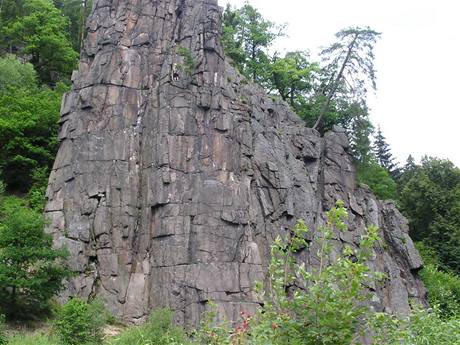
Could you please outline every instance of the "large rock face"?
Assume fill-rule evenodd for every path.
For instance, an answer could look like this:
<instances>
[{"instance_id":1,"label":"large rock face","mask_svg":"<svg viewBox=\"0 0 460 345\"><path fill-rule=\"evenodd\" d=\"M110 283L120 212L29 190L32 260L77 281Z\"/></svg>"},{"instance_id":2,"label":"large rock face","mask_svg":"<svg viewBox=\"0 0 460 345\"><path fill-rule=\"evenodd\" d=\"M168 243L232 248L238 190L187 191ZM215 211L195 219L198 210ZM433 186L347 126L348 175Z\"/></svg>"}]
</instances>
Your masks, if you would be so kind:
<instances>
[{"instance_id":1,"label":"large rock face","mask_svg":"<svg viewBox=\"0 0 460 345\"><path fill-rule=\"evenodd\" d=\"M88 25L88 32L78 72L73 75L73 89L63 100L59 151L49 183L46 213L57 245L65 244L71 253L70 265L78 274L69 284L68 293L85 297L100 296L116 315L132 321L141 320L155 307L168 306L174 309L179 323L197 323L209 300L216 301L221 313L234 320L241 310L253 310L259 302L253 291L254 281L263 279L269 257L269 244L279 234L284 234L302 217L313 229L323 222L323 211L331 207L337 199L343 200L350 211L349 231L337 235L335 251L345 244L357 245L366 225L378 224L383 239L371 263L374 269L389 274L385 283L376 287L375 307L394 312L408 312L410 298L424 301L424 289L416 274L422 263L408 235L407 223L391 203L378 201L369 191L356 185L346 137L339 129L321 138L316 131L306 128L286 104L266 96L263 91L240 77L225 59L219 38L221 12L216 0L96 0ZM305 252L299 258L312 265L316 264L315 257Z\"/></svg>"}]
</instances>

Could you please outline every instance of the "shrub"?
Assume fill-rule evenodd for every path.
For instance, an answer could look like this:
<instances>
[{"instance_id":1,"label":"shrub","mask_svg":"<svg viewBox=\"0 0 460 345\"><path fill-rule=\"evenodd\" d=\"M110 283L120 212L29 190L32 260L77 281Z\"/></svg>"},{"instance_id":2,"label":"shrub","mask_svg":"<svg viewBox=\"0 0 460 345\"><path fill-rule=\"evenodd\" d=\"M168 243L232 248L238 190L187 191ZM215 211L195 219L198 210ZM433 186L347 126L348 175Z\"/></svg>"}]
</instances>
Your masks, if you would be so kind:
<instances>
[{"instance_id":1,"label":"shrub","mask_svg":"<svg viewBox=\"0 0 460 345\"><path fill-rule=\"evenodd\" d=\"M28 88L37 88L37 78L36 73L32 64L28 63L24 63L19 60L15 55L8 54L0 59L0 92L4 91L7 86L12 86Z\"/></svg>"},{"instance_id":2,"label":"shrub","mask_svg":"<svg viewBox=\"0 0 460 345\"><path fill-rule=\"evenodd\" d=\"M304 264L297 264L295 254L308 246L305 236L308 230L303 222L299 221L293 230L293 235L287 239L277 238L271 248L268 283L265 287L259 286L263 301L263 307L251 321L250 335L255 344L312 344L348 345L353 342L356 336L364 332L365 322L371 312L365 303L370 297L365 287L370 279L378 279L377 275L372 274L366 264L377 237L376 227L370 227L367 234L362 238L360 248L356 249L346 246L337 259L331 260L330 256L332 249L331 242L335 231L344 231L346 227L344 221L347 215L342 203L338 203L336 207L327 212L327 224L319 229L318 235L315 240L318 249L317 256L319 267L307 269Z\"/></svg>"},{"instance_id":3,"label":"shrub","mask_svg":"<svg viewBox=\"0 0 460 345\"><path fill-rule=\"evenodd\" d=\"M457 317L446 319L442 319L437 309L429 310L415 309L407 318L398 318L382 313L377 313L373 322L374 338L373 344L378 345L428 345L432 344L441 345L460 345L460 319Z\"/></svg>"},{"instance_id":4,"label":"shrub","mask_svg":"<svg viewBox=\"0 0 460 345\"><path fill-rule=\"evenodd\" d=\"M191 75L193 72L195 65L195 64L191 51L184 47L180 46L177 48L177 52L183 59L183 63L180 67L187 75Z\"/></svg>"},{"instance_id":5,"label":"shrub","mask_svg":"<svg viewBox=\"0 0 460 345\"><path fill-rule=\"evenodd\" d=\"M57 335L63 344L68 345L96 344L101 342L103 334L102 332L103 326L107 323L109 316L101 302L96 300L89 303L79 298L74 298L61 307L57 314L57 317L54 323L54 327Z\"/></svg>"},{"instance_id":6,"label":"shrub","mask_svg":"<svg viewBox=\"0 0 460 345\"><path fill-rule=\"evenodd\" d=\"M460 277L453 272L449 270L449 268L442 264L435 251L422 243L417 243L417 248L422 256L425 265L423 269L421 270L420 275L428 291L428 297L430 305L439 307L439 314L444 318L448 318L456 315L460 316Z\"/></svg>"},{"instance_id":7,"label":"shrub","mask_svg":"<svg viewBox=\"0 0 460 345\"><path fill-rule=\"evenodd\" d=\"M176 327L172 325L172 312L166 309L160 309L153 313L145 324L141 326L131 328L126 331L120 336L114 339L110 344L117 345L181 345L192 344L183 329Z\"/></svg>"},{"instance_id":8,"label":"shrub","mask_svg":"<svg viewBox=\"0 0 460 345\"><path fill-rule=\"evenodd\" d=\"M358 182L368 185L374 194L380 199L385 200L389 199L396 200L397 196L397 184L392 178L389 172L385 168L381 167L377 162L372 161L366 164L358 163L357 166L357 178Z\"/></svg>"}]
</instances>

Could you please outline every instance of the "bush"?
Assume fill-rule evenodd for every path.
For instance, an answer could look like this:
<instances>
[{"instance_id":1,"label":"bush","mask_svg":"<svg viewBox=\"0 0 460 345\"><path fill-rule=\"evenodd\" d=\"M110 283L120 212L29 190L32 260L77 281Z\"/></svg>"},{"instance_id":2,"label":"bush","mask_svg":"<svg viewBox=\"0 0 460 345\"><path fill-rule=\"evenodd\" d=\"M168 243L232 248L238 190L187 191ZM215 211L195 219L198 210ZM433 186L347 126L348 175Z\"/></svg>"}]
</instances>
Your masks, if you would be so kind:
<instances>
[{"instance_id":1,"label":"bush","mask_svg":"<svg viewBox=\"0 0 460 345\"><path fill-rule=\"evenodd\" d=\"M293 231L293 236L289 239L277 238L271 248L272 257L269 267L268 285L262 290L263 308L254 316L251 332L256 344L297 344L350 345L357 334L364 332L365 321L371 313L366 304L370 297L365 287L370 279L377 279L365 264L377 239L377 231L375 227L371 227L361 241L360 248L356 249L346 246L340 256L332 261L330 254L332 250L331 242L336 231L344 231L346 227L344 221L348 215L341 202L327 213L327 224L319 229L316 239L317 257L320 267L306 268L304 264L298 264L295 259L295 254L303 248L309 248L305 238L308 230L303 222L298 222Z\"/></svg>"},{"instance_id":2,"label":"bush","mask_svg":"<svg viewBox=\"0 0 460 345\"><path fill-rule=\"evenodd\" d=\"M109 318L109 316L101 302L96 300L90 303L78 298L74 298L68 302L58 311L54 326L57 335L63 344L68 345L97 344L101 342L103 335L102 331Z\"/></svg>"},{"instance_id":3,"label":"bush","mask_svg":"<svg viewBox=\"0 0 460 345\"><path fill-rule=\"evenodd\" d=\"M428 291L428 298L430 305L439 307L439 314L444 318L448 318L456 315L460 316L460 277L451 271L443 265L434 250L421 243L417 243L417 248L422 256L424 263L424 267L420 273L420 276Z\"/></svg>"},{"instance_id":4,"label":"bush","mask_svg":"<svg viewBox=\"0 0 460 345\"><path fill-rule=\"evenodd\" d=\"M372 161L364 165L361 163L357 164L357 179L359 183L366 184L376 196L380 199L385 200L389 199L396 200L397 196L397 185L390 175L390 174L385 168L381 167L378 163Z\"/></svg>"},{"instance_id":5,"label":"bush","mask_svg":"<svg viewBox=\"0 0 460 345\"><path fill-rule=\"evenodd\" d=\"M114 339L110 344L117 345L181 345L192 344L183 329L172 326L172 312L166 309L160 309L153 313L145 324L141 326L131 328L126 331L120 336Z\"/></svg>"},{"instance_id":6,"label":"bush","mask_svg":"<svg viewBox=\"0 0 460 345\"><path fill-rule=\"evenodd\" d=\"M427 310L415 309L407 318L400 319L381 313L377 313L373 324L374 336L374 345L429 345L433 344L440 345L460 345L460 318L456 317L448 319L442 319L437 309Z\"/></svg>"},{"instance_id":7,"label":"bush","mask_svg":"<svg viewBox=\"0 0 460 345\"><path fill-rule=\"evenodd\" d=\"M70 272L59 260L67 257L67 252L63 249L57 250L52 247L52 237L44 232L44 216L24 206L22 200L12 197L0 199L0 305L8 317L30 317L44 311L48 308L49 299L62 288L62 280L70 276Z\"/></svg>"},{"instance_id":8,"label":"bush","mask_svg":"<svg viewBox=\"0 0 460 345\"><path fill-rule=\"evenodd\" d=\"M6 56L0 59L0 92L4 91L6 86L12 86L19 87L28 88L28 89L37 87L37 76L32 64L28 63L24 63L20 61L17 57L13 55L7 54Z\"/></svg>"}]
</instances>

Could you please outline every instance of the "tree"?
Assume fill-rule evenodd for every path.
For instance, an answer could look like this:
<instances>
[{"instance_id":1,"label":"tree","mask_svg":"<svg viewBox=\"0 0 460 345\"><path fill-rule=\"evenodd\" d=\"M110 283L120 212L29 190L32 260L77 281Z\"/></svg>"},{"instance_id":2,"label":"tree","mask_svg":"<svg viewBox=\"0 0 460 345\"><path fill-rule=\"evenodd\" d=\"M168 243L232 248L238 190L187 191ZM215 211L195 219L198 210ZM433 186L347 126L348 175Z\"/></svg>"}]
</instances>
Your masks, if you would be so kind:
<instances>
[{"instance_id":1,"label":"tree","mask_svg":"<svg viewBox=\"0 0 460 345\"><path fill-rule=\"evenodd\" d=\"M381 130L380 125L377 131L377 135L375 136L375 140L373 148L374 153L377 160L382 167L388 170L388 171L394 178L399 174L399 170L394 162L394 159L391 153L391 151Z\"/></svg>"},{"instance_id":2,"label":"tree","mask_svg":"<svg viewBox=\"0 0 460 345\"><path fill-rule=\"evenodd\" d=\"M350 117L348 126L343 126L348 129L348 134L350 142L351 153L356 163L359 164L366 165L370 163L374 158L371 147L370 135L373 133L373 127L368 117L368 110L359 104L356 103L349 108L354 110L353 114Z\"/></svg>"},{"instance_id":3,"label":"tree","mask_svg":"<svg viewBox=\"0 0 460 345\"><path fill-rule=\"evenodd\" d=\"M231 57L241 73L249 79L262 85L266 84L270 79L269 68L270 60L267 50L273 43L276 38L282 36L283 26L278 26L264 18L259 11L246 2L242 8L238 9L233 9L228 5L223 18L223 28L224 38L223 43L225 52Z\"/></svg>"},{"instance_id":4,"label":"tree","mask_svg":"<svg viewBox=\"0 0 460 345\"><path fill-rule=\"evenodd\" d=\"M412 155L409 155L404 166L400 169L400 175L397 180L398 188L398 195L401 195L401 193L408 181L414 176L417 169L418 168Z\"/></svg>"},{"instance_id":5,"label":"tree","mask_svg":"<svg viewBox=\"0 0 460 345\"><path fill-rule=\"evenodd\" d=\"M11 54L7 54L6 56L0 59L0 92L5 92L8 87L20 87L32 89L36 89L37 85L37 76L32 64L28 63L21 62L17 57Z\"/></svg>"},{"instance_id":6,"label":"tree","mask_svg":"<svg viewBox=\"0 0 460 345\"><path fill-rule=\"evenodd\" d=\"M340 94L348 98L352 98L356 100L365 100L369 84L374 90L376 87L375 81L374 56L373 50L376 42L381 34L369 28L362 28L356 27L346 29L339 31L336 35L338 41L322 51L321 55L323 59L327 64L324 69L324 73L326 77L323 87L319 91L317 97L321 101L321 106L317 115L317 119L312 128L323 130L324 118L329 111L334 99Z\"/></svg>"},{"instance_id":7,"label":"tree","mask_svg":"<svg viewBox=\"0 0 460 345\"><path fill-rule=\"evenodd\" d=\"M246 60L246 55L243 46L242 38L239 32L242 24L242 20L240 15L240 11L233 9L231 5L228 3L225 10L223 14L222 25L222 42L225 52L226 56L232 59L232 64L242 72L244 64Z\"/></svg>"},{"instance_id":8,"label":"tree","mask_svg":"<svg viewBox=\"0 0 460 345\"><path fill-rule=\"evenodd\" d=\"M67 33L68 27L68 19L62 15L61 11L57 9L50 0L28 0L23 7L23 15L2 28L3 34L8 45L17 47L20 51L22 55L31 55L30 61L34 66L42 82L50 84L58 80L67 79L70 75L76 66L78 55L73 49Z\"/></svg>"},{"instance_id":9,"label":"tree","mask_svg":"<svg viewBox=\"0 0 460 345\"><path fill-rule=\"evenodd\" d=\"M4 26L22 16L26 0L0 0L0 27Z\"/></svg>"},{"instance_id":10,"label":"tree","mask_svg":"<svg viewBox=\"0 0 460 345\"><path fill-rule=\"evenodd\" d=\"M44 217L32 210L22 206L19 200L12 198L2 201L2 207L0 211L0 290L1 300L0 305L6 314L16 316L25 316L29 313L36 313L45 309L50 298L61 289L63 279L69 276L69 271L57 260L67 258L67 252L63 249L52 249L52 237L44 232Z\"/></svg>"},{"instance_id":11,"label":"tree","mask_svg":"<svg viewBox=\"0 0 460 345\"><path fill-rule=\"evenodd\" d=\"M309 62L309 57L308 52L296 51L294 52L289 52L282 58L274 58L271 68L272 70L271 75L273 87L281 97L281 98L289 103L294 110L299 113L302 105L309 94L313 90L314 78L314 74L319 71L318 64Z\"/></svg>"},{"instance_id":12,"label":"tree","mask_svg":"<svg viewBox=\"0 0 460 345\"><path fill-rule=\"evenodd\" d=\"M0 148L0 170L2 170L0 177L7 185L10 191L27 192L32 183L32 178L35 170L45 167L51 168L58 147L57 134L59 114L62 94L67 88L61 84L54 90L44 87L40 88L37 84L32 82L36 79L30 64L23 64L10 57L0 58L0 80L8 81L0 89ZM23 80L24 84L16 86L18 80ZM18 79L9 79L11 76L19 76Z\"/></svg>"},{"instance_id":13,"label":"tree","mask_svg":"<svg viewBox=\"0 0 460 345\"><path fill-rule=\"evenodd\" d=\"M435 158L424 157L412 176L405 184L400 195L400 200L402 211L408 218L412 237L418 241L423 241L429 244L440 258L442 263L458 273L460 272L460 169L454 166L452 162Z\"/></svg>"},{"instance_id":14,"label":"tree","mask_svg":"<svg viewBox=\"0 0 460 345\"><path fill-rule=\"evenodd\" d=\"M53 0L56 7L61 10L64 15L69 18L69 29L68 29L73 48L77 51L81 51L82 44L85 37L85 28L86 20L92 7L93 0Z\"/></svg>"},{"instance_id":15,"label":"tree","mask_svg":"<svg viewBox=\"0 0 460 345\"><path fill-rule=\"evenodd\" d=\"M397 198L397 186L395 181L391 177L387 170L379 165L376 161L372 160L366 164L357 164L357 178L358 182L366 184L377 197L382 200L389 200L387 199L396 200Z\"/></svg>"}]
</instances>

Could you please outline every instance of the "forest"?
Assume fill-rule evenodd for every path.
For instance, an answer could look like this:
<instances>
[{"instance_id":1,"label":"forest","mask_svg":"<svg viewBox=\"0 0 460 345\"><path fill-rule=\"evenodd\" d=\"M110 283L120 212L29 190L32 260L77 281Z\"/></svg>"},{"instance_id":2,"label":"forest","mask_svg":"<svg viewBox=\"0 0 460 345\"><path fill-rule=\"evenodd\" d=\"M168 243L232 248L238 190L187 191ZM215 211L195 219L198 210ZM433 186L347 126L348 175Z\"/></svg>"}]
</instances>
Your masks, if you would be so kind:
<instances>
[{"instance_id":1,"label":"forest","mask_svg":"<svg viewBox=\"0 0 460 345\"><path fill-rule=\"evenodd\" d=\"M92 6L91 0L0 0L0 344L166 344L308 344L341 345L355 344L372 334L374 344L460 344L460 169L448 160L426 156L418 162L410 155L404 165L398 164L382 131L371 122L366 98L377 86L373 49L381 34L368 27L350 27L337 32L335 41L326 45L317 61L312 59L307 51L273 52L274 41L285 35L285 26L270 21L248 3L238 9L228 5L223 13L222 40L225 52L231 63L248 81L260 84L272 98L286 102L305 124L323 134L336 127L344 128L349 139L358 182L366 186L381 200L391 199L409 221L410 234L423 258L424 267L419 273L428 291L429 307L414 305L412 315L401 317L373 311L364 305L371 299L365 287L369 280L377 281L384 279L378 274L372 274L366 265L372 245L378 240L377 230L370 228L353 260L347 251L332 266L311 273L295 261L295 253L308 245L303 238L310 230L300 221L289 238L279 238L272 244L268 278L270 287L268 293L262 283L258 288L264 302L260 312L254 315L242 314L240 326L215 325L213 312L207 314L201 326L193 331L181 329L172 323L172 312L168 310L155 311L144 325L128 327L108 313L99 299L88 302L76 298L63 305L57 303L55 297L63 288L63 281L73 275L64 263L69 254L65 249L54 249L50 235L44 232L45 220L43 215L48 178L59 146L58 131L62 96L71 88L71 73L78 67L79 55L85 35L85 22ZM319 256L329 256L328 244L335 230L343 230L348 211L339 203L327 213L328 222L321 231ZM309 287L290 295L285 287L293 281L301 281Z\"/></svg>"}]
</instances>

